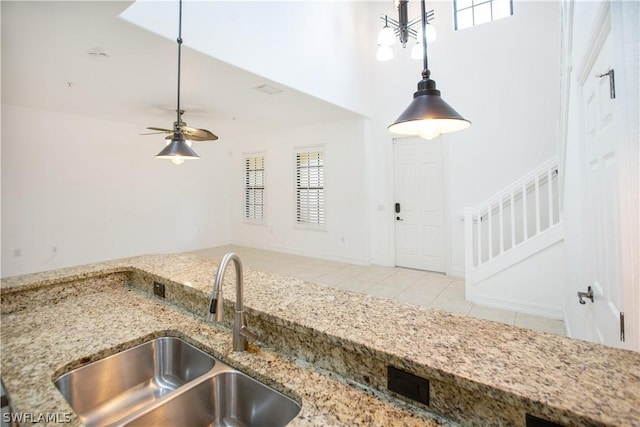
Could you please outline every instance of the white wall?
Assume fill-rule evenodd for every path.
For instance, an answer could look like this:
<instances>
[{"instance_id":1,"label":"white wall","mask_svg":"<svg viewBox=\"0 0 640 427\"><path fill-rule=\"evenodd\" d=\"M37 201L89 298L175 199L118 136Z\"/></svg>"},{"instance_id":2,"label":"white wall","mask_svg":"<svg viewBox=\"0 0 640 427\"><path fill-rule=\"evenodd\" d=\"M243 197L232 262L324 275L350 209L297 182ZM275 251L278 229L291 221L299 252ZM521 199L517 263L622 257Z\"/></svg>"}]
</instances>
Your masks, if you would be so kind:
<instances>
[{"instance_id":1,"label":"white wall","mask_svg":"<svg viewBox=\"0 0 640 427\"><path fill-rule=\"evenodd\" d=\"M206 20L207 46L228 61L352 110L366 112L369 118L329 125L319 124L305 131L295 129L268 135L253 135L228 143L232 150L233 174L224 174L229 157L223 152L215 167L196 171L165 166L169 172L198 173L199 179L189 179L184 200L192 213L192 204L205 207L197 212L208 231L202 236L185 224L186 232L162 239L153 234L147 219L158 215L187 223L188 212L180 212L181 207L158 202L155 183L144 181L144 192L149 193L148 204L139 203L140 197L119 195L112 211L121 216L123 205L134 212L126 218L133 223L128 229L143 229L151 240L131 248L79 255L67 263L145 252L198 247L229 241L358 262L394 265L392 136L385 129L409 103L420 79L421 62L409 59L410 50L395 46L396 58L388 63L375 62L376 38L380 13L397 15L392 2L362 2L211 2L219 17ZM515 16L454 33L450 0L428 3L436 12L437 41L429 47L430 68L444 99L474 123L469 130L443 137L451 240L448 274L464 275L464 229L459 215L465 206L473 206L556 153L559 94L559 4L555 2L515 2ZM327 168L327 184L336 186L327 197L327 233L292 232L290 172L292 146L315 142L328 143L327 159L334 155L340 161ZM271 194L278 210L269 234L240 224L240 159L243 151L259 150L266 146L268 163L278 162L278 179L273 185L283 193ZM78 203L75 197L92 200L91 179L80 187L65 191L70 214L83 210L89 215L103 215L100 201ZM168 37L175 38L175 7L165 12L163 2L144 2L154 7L154 28L166 25ZM131 159L127 173L114 179L122 186L129 175L157 175L168 185L180 186L157 170L161 166L143 166ZM234 191L223 215L224 202L210 202L198 197L207 190L215 199L217 192ZM101 227L82 223L94 234L126 234L109 225ZM44 270L50 244L47 238L33 264ZM331 183L332 177L347 178L347 169L359 183L352 187ZM5 238L3 230L3 255L21 244L19 236ZM54 189L35 192L32 204L39 205L38 197L59 200ZM19 229L30 223L16 214L7 218ZM95 139L106 139L94 149L111 142L112 133L96 132ZM83 243L83 233L75 230L69 223L71 238ZM419 15L419 1L410 2L410 18ZM3 153L3 167L21 154ZM3 201L3 214L17 212L19 207L7 209L9 199ZM215 225L203 212L218 211ZM109 196L122 193L116 187L104 188ZM221 150L224 145L212 144L200 150ZM25 191L18 185L13 192L14 201ZM2 255L7 268L17 260ZM42 120L55 129L53 116ZM94 161L82 167L92 174ZM340 156L354 153L350 163ZM21 171L9 169L10 176L19 176ZM248 24L239 31L233 23ZM87 148L90 159L99 155ZM3 135L18 131L3 128ZM96 163L105 170L104 159ZM199 39L192 32L188 40ZM229 182L229 187L220 186L220 182Z\"/></svg>"},{"instance_id":2,"label":"white wall","mask_svg":"<svg viewBox=\"0 0 640 427\"><path fill-rule=\"evenodd\" d=\"M195 147L202 159L180 166L153 158L164 146L161 136L137 136L142 130L139 126L6 105L2 105L2 277L135 255L192 250L228 242L230 235L228 228L228 188L225 184L229 169L225 144L200 143ZM21 256L15 257L15 249L20 249Z\"/></svg>"},{"instance_id":3,"label":"white wall","mask_svg":"<svg viewBox=\"0 0 640 427\"><path fill-rule=\"evenodd\" d=\"M364 168L364 119L347 120L300 128L293 128L286 131L250 135L232 146L230 220L234 243L248 246L360 264L368 264L368 235ZM324 150L324 164L326 223L323 231L306 229L295 224L295 147L322 146ZM243 160L245 153L263 152L265 156L265 222L260 225L244 222L243 217Z\"/></svg>"},{"instance_id":4,"label":"white wall","mask_svg":"<svg viewBox=\"0 0 640 427\"><path fill-rule=\"evenodd\" d=\"M564 256L564 243L560 241L500 272L473 285L470 300L475 303L487 306L552 318L563 319L563 295L565 279L563 272L565 267Z\"/></svg>"},{"instance_id":5,"label":"white wall","mask_svg":"<svg viewBox=\"0 0 640 427\"><path fill-rule=\"evenodd\" d=\"M335 1L188 1L183 8L184 23L183 38L188 46L222 61L355 112L366 113L370 111L371 89L365 47L369 42L370 27L376 23L368 19L369 2ZM174 40L176 32L176 6L175 2L137 1L121 15L127 21Z\"/></svg>"},{"instance_id":6,"label":"white wall","mask_svg":"<svg viewBox=\"0 0 640 427\"><path fill-rule=\"evenodd\" d=\"M448 274L464 276L464 229L461 214L464 207L474 206L557 153L560 90L560 4L556 2L514 1L514 16L459 31L453 31L451 2L429 2L435 12L434 25L437 31L437 40L429 46L429 63L432 75L445 100L474 124L467 130L442 136L449 193L449 221L451 225L451 247ZM403 53L396 45L397 58L387 63L377 63L373 65L377 95L372 125L370 147L372 162L369 171L373 175L370 185L374 198L369 207L372 213L373 262L393 265L393 220L390 210L393 200L392 187L387 177L391 175L391 137L384 128L392 122L410 102L422 69L421 62L408 59L408 48ZM371 9L384 9L378 2ZM410 8L410 17L420 13ZM380 11L372 10L373 20Z\"/></svg>"}]
</instances>

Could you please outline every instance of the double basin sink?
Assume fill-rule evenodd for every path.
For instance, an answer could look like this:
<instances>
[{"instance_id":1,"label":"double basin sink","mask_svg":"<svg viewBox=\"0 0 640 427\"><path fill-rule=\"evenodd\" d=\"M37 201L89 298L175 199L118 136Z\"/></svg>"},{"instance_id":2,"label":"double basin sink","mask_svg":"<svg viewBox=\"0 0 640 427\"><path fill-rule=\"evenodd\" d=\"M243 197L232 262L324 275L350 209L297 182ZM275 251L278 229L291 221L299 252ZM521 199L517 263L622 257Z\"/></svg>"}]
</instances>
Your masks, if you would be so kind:
<instances>
[{"instance_id":1,"label":"double basin sink","mask_svg":"<svg viewBox=\"0 0 640 427\"><path fill-rule=\"evenodd\" d=\"M179 338L163 336L79 368L58 377L54 383L78 416L83 424L89 426L207 426L285 426L298 414L301 408L297 402L251 377L227 365Z\"/></svg>"}]
</instances>

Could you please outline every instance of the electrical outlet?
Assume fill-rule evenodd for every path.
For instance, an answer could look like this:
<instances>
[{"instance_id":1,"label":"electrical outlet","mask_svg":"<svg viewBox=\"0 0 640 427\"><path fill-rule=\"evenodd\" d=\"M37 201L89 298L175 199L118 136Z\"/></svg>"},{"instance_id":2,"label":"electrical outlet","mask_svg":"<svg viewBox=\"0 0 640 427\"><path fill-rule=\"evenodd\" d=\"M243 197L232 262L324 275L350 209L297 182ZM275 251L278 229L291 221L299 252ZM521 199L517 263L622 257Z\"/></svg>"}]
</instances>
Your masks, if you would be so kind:
<instances>
[{"instance_id":1,"label":"electrical outlet","mask_svg":"<svg viewBox=\"0 0 640 427\"><path fill-rule=\"evenodd\" d=\"M14 257L21 257L21 250L20 248L16 248L15 250L14 248Z\"/></svg>"},{"instance_id":2,"label":"electrical outlet","mask_svg":"<svg viewBox=\"0 0 640 427\"><path fill-rule=\"evenodd\" d=\"M161 283L157 282L154 282L153 285L153 291L155 295L161 298L165 298L165 285Z\"/></svg>"},{"instance_id":3,"label":"electrical outlet","mask_svg":"<svg viewBox=\"0 0 640 427\"><path fill-rule=\"evenodd\" d=\"M429 380L396 368L392 366L388 365L387 386L388 390L418 402L429 405Z\"/></svg>"}]
</instances>

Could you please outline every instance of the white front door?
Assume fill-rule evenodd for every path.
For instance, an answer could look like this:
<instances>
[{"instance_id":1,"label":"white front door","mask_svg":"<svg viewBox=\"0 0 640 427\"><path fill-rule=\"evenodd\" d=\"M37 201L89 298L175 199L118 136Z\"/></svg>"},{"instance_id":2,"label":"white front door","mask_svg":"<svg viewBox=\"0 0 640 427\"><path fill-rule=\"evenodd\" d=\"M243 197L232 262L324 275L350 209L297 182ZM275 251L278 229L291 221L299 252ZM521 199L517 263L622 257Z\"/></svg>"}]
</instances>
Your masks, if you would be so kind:
<instances>
[{"instance_id":1,"label":"white front door","mask_svg":"<svg viewBox=\"0 0 640 427\"><path fill-rule=\"evenodd\" d=\"M394 208L396 251L396 266L440 272L446 272L444 213L443 169L442 164L442 145L440 139L428 140L416 138L394 140L394 184L395 204Z\"/></svg>"},{"instance_id":2,"label":"white front door","mask_svg":"<svg viewBox=\"0 0 640 427\"><path fill-rule=\"evenodd\" d=\"M584 265L587 281L584 285L585 289L590 285L594 294L594 301L586 300L585 313L586 330L588 335L586 339L612 346L625 347L621 340L620 321L621 314L624 310L624 288L621 275L621 244L618 177L620 160L616 134L615 119L616 100L611 98L610 76L597 77L614 68L611 34L608 34L582 86L583 109L585 128L585 158L583 169L586 185L584 221L585 254Z\"/></svg>"}]
</instances>

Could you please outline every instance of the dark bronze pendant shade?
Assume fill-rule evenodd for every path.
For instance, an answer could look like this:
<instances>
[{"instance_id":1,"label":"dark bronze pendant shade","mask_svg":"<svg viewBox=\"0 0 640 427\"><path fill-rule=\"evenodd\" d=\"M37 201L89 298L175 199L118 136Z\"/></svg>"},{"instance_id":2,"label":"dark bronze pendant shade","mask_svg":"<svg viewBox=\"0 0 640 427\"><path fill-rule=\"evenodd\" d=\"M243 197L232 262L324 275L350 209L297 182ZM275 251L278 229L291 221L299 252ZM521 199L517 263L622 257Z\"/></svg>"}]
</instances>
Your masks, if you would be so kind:
<instances>
[{"instance_id":1,"label":"dark bronze pendant shade","mask_svg":"<svg viewBox=\"0 0 640 427\"><path fill-rule=\"evenodd\" d=\"M434 80L430 80L430 72L428 68L426 32L426 14L425 1L421 0L422 20L422 38L424 68L422 74L422 79L418 84L418 89L414 94L414 99L394 123L388 127L388 131L402 135L413 135L428 139L436 138L441 134L461 130L470 126L471 122L463 117L453 108L443 100Z\"/></svg>"}]
</instances>

